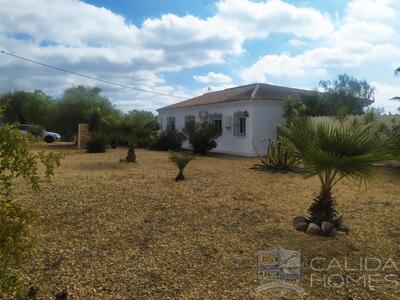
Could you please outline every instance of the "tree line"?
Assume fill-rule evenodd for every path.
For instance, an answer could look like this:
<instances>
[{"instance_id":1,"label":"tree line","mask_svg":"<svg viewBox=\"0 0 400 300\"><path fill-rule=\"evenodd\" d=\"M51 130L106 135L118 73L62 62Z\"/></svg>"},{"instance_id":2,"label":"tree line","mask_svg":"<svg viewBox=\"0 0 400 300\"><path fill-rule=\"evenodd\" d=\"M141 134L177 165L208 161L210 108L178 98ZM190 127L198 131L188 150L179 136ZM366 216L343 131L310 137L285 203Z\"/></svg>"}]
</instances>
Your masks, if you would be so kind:
<instances>
[{"instance_id":1,"label":"tree line","mask_svg":"<svg viewBox=\"0 0 400 300\"><path fill-rule=\"evenodd\" d=\"M92 110L98 110L103 118L120 118L123 114L105 96L101 95L101 90L96 87L77 86L65 90L60 99L54 99L40 90L36 90L32 92L26 91L12 91L4 93L0 95L0 106L4 107L3 121L7 123L13 123L37 125L46 129L60 133L65 140L72 140L77 132L77 124L89 122L92 115ZM145 112L148 116L156 118L151 112Z\"/></svg>"}]
</instances>

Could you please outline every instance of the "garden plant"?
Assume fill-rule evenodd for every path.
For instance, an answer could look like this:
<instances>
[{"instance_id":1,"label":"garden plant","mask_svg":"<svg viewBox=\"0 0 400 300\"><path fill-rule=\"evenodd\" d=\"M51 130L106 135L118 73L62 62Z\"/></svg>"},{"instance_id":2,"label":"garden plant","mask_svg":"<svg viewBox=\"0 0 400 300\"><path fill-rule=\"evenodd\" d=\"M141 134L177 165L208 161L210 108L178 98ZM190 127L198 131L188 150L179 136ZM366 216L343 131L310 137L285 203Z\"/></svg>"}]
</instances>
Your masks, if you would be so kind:
<instances>
[{"instance_id":1,"label":"garden plant","mask_svg":"<svg viewBox=\"0 0 400 300\"><path fill-rule=\"evenodd\" d=\"M314 123L308 118L297 118L286 127L280 126L280 132L283 141L304 166L304 171L307 177L318 176L321 185L320 190L308 210L309 217L295 217L294 222L295 229L306 232L332 236L337 231L348 232L348 228L343 222L343 216L336 211L336 201L333 195L333 189L337 183L345 179L355 182L366 183L374 177L375 171L374 164L383 160L386 156L387 149L384 142L375 135L368 134L369 126L357 126L347 125L337 126L326 123Z\"/></svg>"},{"instance_id":2,"label":"garden plant","mask_svg":"<svg viewBox=\"0 0 400 300\"><path fill-rule=\"evenodd\" d=\"M29 231L28 225L33 219L34 213L30 210L13 201L13 187L15 180L19 179L27 182L33 190L38 190L43 179L49 179L54 175L54 171L60 164L63 154L50 152L46 154L42 152L36 153L30 150L30 145L31 141L29 137L19 132L14 125L3 123L0 127L0 235L0 294L5 295L12 295L12 297L21 297L21 288L20 283L14 273L15 269L26 259L32 248L32 237ZM44 171L40 172L40 165L44 166Z\"/></svg>"},{"instance_id":3,"label":"garden plant","mask_svg":"<svg viewBox=\"0 0 400 300\"><path fill-rule=\"evenodd\" d=\"M183 154L176 152L174 152L170 151L170 160L178 167L179 171L178 175L176 176L175 181L185 180L185 178L183 172L183 171L187 165L194 157L195 156L187 154Z\"/></svg>"}]
</instances>

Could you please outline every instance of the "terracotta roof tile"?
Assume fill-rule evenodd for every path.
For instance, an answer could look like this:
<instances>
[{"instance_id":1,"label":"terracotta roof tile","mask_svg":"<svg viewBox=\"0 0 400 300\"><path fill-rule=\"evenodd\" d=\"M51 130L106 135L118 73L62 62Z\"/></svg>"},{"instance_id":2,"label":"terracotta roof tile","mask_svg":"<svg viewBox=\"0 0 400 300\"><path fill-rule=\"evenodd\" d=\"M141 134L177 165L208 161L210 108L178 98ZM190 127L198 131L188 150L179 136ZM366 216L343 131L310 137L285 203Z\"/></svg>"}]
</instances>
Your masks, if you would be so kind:
<instances>
[{"instance_id":1,"label":"terracotta roof tile","mask_svg":"<svg viewBox=\"0 0 400 300\"><path fill-rule=\"evenodd\" d=\"M246 85L213 92L209 92L197 97L179 102L159 109L160 110L174 108L179 108L210 104L229 102L245 100L284 100L290 97L296 97L303 93L308 93L312 91L267 84L261 83L256 83L254 84Z\"/></svg>"}]
</instances>

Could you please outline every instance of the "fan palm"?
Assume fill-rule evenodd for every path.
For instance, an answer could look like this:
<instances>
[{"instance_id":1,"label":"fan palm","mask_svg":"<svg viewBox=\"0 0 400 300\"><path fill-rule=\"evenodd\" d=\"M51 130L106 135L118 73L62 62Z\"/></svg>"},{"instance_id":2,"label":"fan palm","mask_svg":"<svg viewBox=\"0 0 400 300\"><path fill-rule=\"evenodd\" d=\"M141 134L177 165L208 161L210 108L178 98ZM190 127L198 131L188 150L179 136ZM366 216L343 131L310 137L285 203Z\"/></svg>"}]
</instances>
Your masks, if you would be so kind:
<instances>
[{"instance_id":1,"label":"fan palm","mask_svg":"<svg viewBox=\"0 0 400 300\"><path fill-rule=\"evenodd\" d=\"M176 181L181 180L185 180L185 178L183 172L183 171L186 166L194 157L194 156L186 154L180 154L176 152L172 152L171 150L170 155L170 160L175 163L179 170L179 173L175 179Z\"/></svg>"},{"instance_id":2,"label":"fan palm","mask_svg":"<svg viewBox=\"0 0 400 300\"><path fill-rule=\"evenodd\" d=\"M375 170L373 164L382 160L384 156L383 144L376 136L368 134L368 126L350 125L335 126L327 123L313 123L309 118L296 118L286 127L280 127L280 131L283 141L304 164L305 173L307 177L317 176L320 180L321 186L320 191L309 208L309 218L306 220L316 225L321 226L323 222L329 222L330 225L335 224L339 215L335 208L335 200L332 194L332 190L335 185L343 179L349 179L353 181L366 182L373 177ZM332 233L333 229L328 233Z\"/></svg>"},{"instance_id":3,"label":"fan palm","mask_svg":"<svg viewBox=\"0 0 400 300\"><path fill-rule=\"evenodd\" d=\"M307 108L306 107L301 101L293 99L294 98L289 97L284 104L283 109L283 113L282 118L283 116L286 120L287 124L288 124L295 118L299 116L301 116L305 114Z\"/></svg>"},{"instance_id":4,"label":"fan palm","mask_svg":"<svg viewBox=\"0 0 400 300\"><path fill-rule=\"evenodd\" d=\"M151 139L156 133L158 129L158 125L156 120L148 119L136 114L130 114L123 116L117 125L117 131L122 139L127 142L128 146L128 152L125 161L130 162L136 162L136 158L135 149L139 143L143 143Z\"/></svg>"}]
</instances>

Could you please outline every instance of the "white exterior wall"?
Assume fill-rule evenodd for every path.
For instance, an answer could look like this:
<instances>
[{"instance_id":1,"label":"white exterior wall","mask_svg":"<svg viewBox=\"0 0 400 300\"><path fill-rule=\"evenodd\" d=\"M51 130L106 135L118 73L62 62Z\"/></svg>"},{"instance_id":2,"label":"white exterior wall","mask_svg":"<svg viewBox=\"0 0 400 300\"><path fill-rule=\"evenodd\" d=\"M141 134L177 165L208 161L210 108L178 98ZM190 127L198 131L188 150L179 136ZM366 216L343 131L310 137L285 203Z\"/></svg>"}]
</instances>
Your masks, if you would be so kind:
<instances>
[{"instance_id":1,"label":"white exterior wall","mask_svg":"<svg viewBox=\"0 0 400 300\"><path fill-rule=\"evenodd\" d=\"M268 100L266 101L258 100L253 102L253 128L255 128L253 134L253 138L254 144L260 154L266 154L267 147L268 143L267 138L275 139L277 135L277 125L286 122L282 116L283 112L283 101L274 101ZM258 154L253 150L254 156Z\"/></svg>"},{"instance_id":2,"label":"white exterior wall","mask_svg":"<svg viewBox=\"0 0 400 300\"><path fill-rule=\"evenodd\" d=\"M190 114L195 116L195 121L200 122L199 112L207 110L208 114L217 113L222 113L223 123L222 134L217 140L217 147L210 151L216 152L246 156L257 156L253 146L253 141L260 153L265 153L266 147L261 141L270 138L275 138L276 134L276 123L281 122L282 108L282 102L263 101L258 100L254 101L229 102L181 108L163 109L159 111L159 120L164 131L167 126L167 117L175 117L175 128L181 130L185 127L185 116ZM234 136L234 112L246 111L250 114L246 119L246 136ZM225 128L224 119L227 115L232 117L231 128ZM190 149L190 145L187 141L183 144L183 148Z\"/></svg>"}]
</instances>

